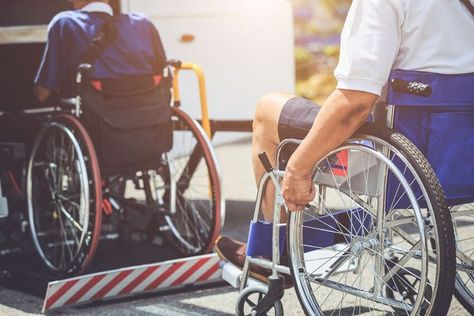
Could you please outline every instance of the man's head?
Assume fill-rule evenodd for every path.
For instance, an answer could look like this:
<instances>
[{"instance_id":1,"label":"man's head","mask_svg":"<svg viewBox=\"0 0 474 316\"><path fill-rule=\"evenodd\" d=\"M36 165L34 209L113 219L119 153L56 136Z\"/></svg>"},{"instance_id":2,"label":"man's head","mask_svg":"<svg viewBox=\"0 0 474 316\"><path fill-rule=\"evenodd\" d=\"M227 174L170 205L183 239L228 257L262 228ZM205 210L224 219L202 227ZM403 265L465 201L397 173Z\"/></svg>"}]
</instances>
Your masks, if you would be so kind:
<instances>
[{"instance_id":1,"label":"man's head","mask_svg":"<svg viewBox=\"0 0 474 316\"><path fill-rule=\"evenodd\" d=\"M92 2L100 2L109 3L109 0L69 0L72 4L75 10L76 9L80 9L87 5L88 4Z\"/></svg>"}]
</instances>

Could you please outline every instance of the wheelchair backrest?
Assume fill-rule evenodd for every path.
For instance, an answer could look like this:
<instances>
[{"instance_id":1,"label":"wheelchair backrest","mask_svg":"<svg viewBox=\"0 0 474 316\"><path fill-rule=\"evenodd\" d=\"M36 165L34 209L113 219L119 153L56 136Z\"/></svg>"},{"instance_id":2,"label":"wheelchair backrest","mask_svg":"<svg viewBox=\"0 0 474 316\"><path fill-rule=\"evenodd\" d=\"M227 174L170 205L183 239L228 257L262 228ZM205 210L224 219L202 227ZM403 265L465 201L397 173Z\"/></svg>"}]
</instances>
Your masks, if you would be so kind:
<instances>
[{"instance_id":1,"label":"wheelchair backrest","mask_svg":"<svg viewBox=\"0 0 474 316\"><path fill-rule=\"evenodd\" d=\"M449 205L454 205L474 202L474 73L450 75L413 71L395 70L390 74L387 98L387 104L393 107L392 127L406 136L417 146L429 161L440 181L443 188ZM405 86L400 86L400 82L406 82Z\"/></svg>"},{"instance_id":2,"label":"wheelchair backrest","mask_svg":"<svg viewBox=\"0 0 474 316\"><path fill-rule=\"evenodd\" d=\"M94 80L82 86L80 90L82 114L81 119L91 137L100 162L101 170L104 174L112 174L120 172L131 172L156 168L160 163L161 154L170 150L172 145L172 134L170 118L170 106L171 94L168 83L159 77L147 76L136 76L115 80Z\"/></svg>"}]
</instances>

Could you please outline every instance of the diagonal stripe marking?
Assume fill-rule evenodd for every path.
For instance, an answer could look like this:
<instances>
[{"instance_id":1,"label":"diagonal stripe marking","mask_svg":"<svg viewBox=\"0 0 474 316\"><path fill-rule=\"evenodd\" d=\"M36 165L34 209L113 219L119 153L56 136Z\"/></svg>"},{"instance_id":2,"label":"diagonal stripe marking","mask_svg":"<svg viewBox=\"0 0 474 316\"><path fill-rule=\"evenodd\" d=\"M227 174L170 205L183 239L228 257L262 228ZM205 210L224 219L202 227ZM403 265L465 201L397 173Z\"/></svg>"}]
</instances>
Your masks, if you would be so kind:
<instances>
[{"instance_id":1,"label":"diagonal stripe marking","mask_svg":"<svg viewBox=\"0 0 474 316\"><path fill-rule=\"evenodd\" d=\"M83 278L79 277L78 278L78 282L73 286L65 293L59 298L51 308L56 308L64 306L69 299L77 293L90 279L90 277Z\"/></svg>"},{"instance_id":2,"label":"diagonal stripe marking","mask_svg":"<svg viewBox=\"0 0 474 316\"><path fill-rule=\"evenodd\" d=\"M160 265L158 269L151 274L140 284L135 288L133 289L131 293L137 293L144 292L145 288L158 277L170 267L169 263L164 265Z\"/></svg>"},{"instance_id":3,"label":"diagonal stripe marking","mask_svg":"<svg viewBox=\"0 0 474 316\"><path fill-rule=\"evenodd\" d=\"M215 265L214 265L200 277L199 277L197 281L203 281L207 280L218 270L220 269L218 261Z\"/></svg>"},{"instance_id":4,"label":"diagonal stripe marking","mask_svg":"<svg viewBox=\"0 0 474 316\"><path fill-rule=\"evenodd\" d=\"M80 280L78 279L74 279L76 280L72 280L66 283L62 286L52 295L50 297L47 301L45 310L47 310L61 297L72 287Z\"/></svg>"},{"instance_id":5,"label":"diagonal stripe marking","mask_svg":"<svg viewBox=\"0 0 474 316\"><path fill-rule=\"evenodd\" d=\"M171 275L158 286L157 289L159 288L163 288L170 287L173 282L177 279L189 269L198 261L194 260L190 259L192 260L186 260L182 266L178 269Z\"/></svg>"},{"instance_id":6,"label":"diagonal stripe marking","mask_svg":"<svg viewBox=\"0 0 474 316\"><path fill-rule=\"evenodd\" d=\"M119 292L119 295L127 294L131 292L133 290L140 284L149 276L159 268L159 266L153 266L155 267L150 267L146 269L142 273Z\"/></svg>"},{"instance_id":7,"label":"diagonal stripe marking","mask_svg":"<svg viewBox=\"0 0 474 316\"><path fill-rule=\"evenodd\" d=\"M187 279L185 283L187 284L189 283L193 283L197 281L199 277L201 277L204 273L218 262L215 258L209 257L209 260L192 275L192 276Z\"/></svg>"},{"instance_id":8,"label":"diagonal stripe marking","mask_svg":"<svg viewBox=\"0 0 474 316\"><path fill-rule=\"evenodd\" d=\"M90 290L77 301L79 302L91 301L93 300L93 296L105 286L114 278L121 272L119 270L118 272L108 273L104 273L104 278L101 280Z\"/></svg>"},{"instance_id":9,"label":"diagonal stripe marking","mask_svg":"<svg viewBox=\"0 0 474 316\"><path fill-rule=\"evenodd\" d=\"M150 289L154 289L158 286L164 281L172 274L182 266L185 262L177 262L179 263L172 264L164 273L159 276L149 285L145 288L145 291L152 290Z\"/></svg>"},{"instance_id":10,"label":"diagonal stripe marking","mask_svg":"<svg viewBox=\"0 0 474 316\"><path fill-rule=\"evenodd\" d=\"M138 268L133 268L132 266L132 272L122 280L111 290L103 297L111 297L118 296L121 290L124 288L131 282L141 274L146 268L142 267Z\"/></svg>"},{"instance_id":11,"label":"diagonal stripe marking","mask_svg":"<svg viewBox=\"0 0 474 316\"><path fill-rule=\"evenodd\" d=\"M179 285L182 284L194 273L210 259L208 258L203 258L197 262L184 273L178 278L173 282L172 281L171 286Z\"/></svg>"},{"instance_id":12,"label":"diagonal stripe marking","mask_svg":"<svg viewBox=\"0 0 474 316\"><path fill-rule=\"evenodd\" d=\"M100 281L105 277L105 274L101 275L98 275L93 277L81 288L65 303L62 305L66 305L74 303L81 299L83 295L84 295L93 287Z\"/></svg>"},{"instance_id":13,"label":"diagonal stripe marking","mask_svg":"<svg viewBox=\"0 0 474 316\"><path fill-rule=\"evenodd\" d=\"M133 270L127 270L121 272L115 277L107 284L93 296L93 299L97 299L103 297L110 291L119 283L130 274Z\"/></svg>"},{"instance_id":14,"label":"diagonal stripe marking","mask_svg":"<svg viewBox=\"0 0 474 316\"><path fill-rule=\"evenodd\" d=\"M222 278L222 269L221 269L218 267L215 271L208 279L209 280L223 279Z\"/></svg>"}]
</instances>

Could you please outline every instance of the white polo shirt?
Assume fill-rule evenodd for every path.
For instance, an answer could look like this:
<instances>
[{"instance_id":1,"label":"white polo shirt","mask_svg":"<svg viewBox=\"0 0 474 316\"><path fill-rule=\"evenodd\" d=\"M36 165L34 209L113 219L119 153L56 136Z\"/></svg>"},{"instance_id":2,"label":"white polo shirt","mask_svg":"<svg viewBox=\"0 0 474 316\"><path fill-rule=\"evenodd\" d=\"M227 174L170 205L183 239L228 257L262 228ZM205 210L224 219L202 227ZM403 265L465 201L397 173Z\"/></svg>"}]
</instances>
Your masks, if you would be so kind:
<instances>
[{"instance_id":1,"label":"white polo shirt","mask_svg":"<svg viewBox=\"0 0 474 316\"><path fill-rule=\"evenodd\" d=\"M340 59L334 73L338 83L337 88L364 91L380 95L383 87L386 83L391 69L415 70L447 74L466 73L474 72L474 18L460 0L353 0L341 36Z\"/></svg>"}]
</instances>

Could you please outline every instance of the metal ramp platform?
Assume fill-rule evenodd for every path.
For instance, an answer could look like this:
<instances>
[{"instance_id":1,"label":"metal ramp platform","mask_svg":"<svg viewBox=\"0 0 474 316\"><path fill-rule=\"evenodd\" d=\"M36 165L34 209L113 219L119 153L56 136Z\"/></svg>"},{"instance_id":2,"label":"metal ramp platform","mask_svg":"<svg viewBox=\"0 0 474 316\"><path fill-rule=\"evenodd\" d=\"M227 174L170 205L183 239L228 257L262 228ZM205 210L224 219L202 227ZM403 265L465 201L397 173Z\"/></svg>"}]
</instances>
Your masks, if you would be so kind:
<instances>
[{"instance_id":1,"label":"metal ramp platform","mask_svg":"<svg viewBox=\"0 0 474 316\"><path fill-rule=\"evenodd\" d=\"M215 282L222 282L219 264L219 259L216 254L209 254L200 256L171 260L155 263L112 270L90 274L64 280L49 282L43 306L43 312L53 309L100 300L124 297L159 291L163 291L190 286L194 287Z\"/></svg>"}]
</instances>

